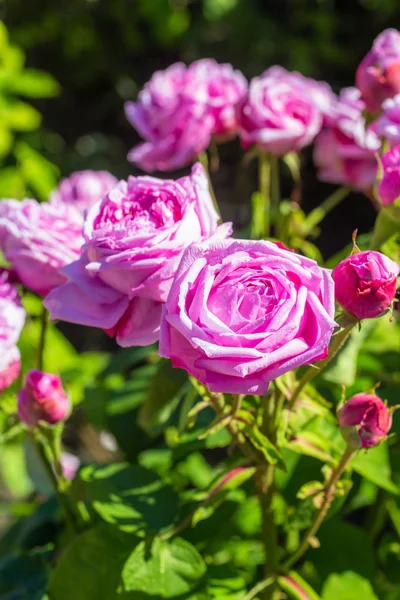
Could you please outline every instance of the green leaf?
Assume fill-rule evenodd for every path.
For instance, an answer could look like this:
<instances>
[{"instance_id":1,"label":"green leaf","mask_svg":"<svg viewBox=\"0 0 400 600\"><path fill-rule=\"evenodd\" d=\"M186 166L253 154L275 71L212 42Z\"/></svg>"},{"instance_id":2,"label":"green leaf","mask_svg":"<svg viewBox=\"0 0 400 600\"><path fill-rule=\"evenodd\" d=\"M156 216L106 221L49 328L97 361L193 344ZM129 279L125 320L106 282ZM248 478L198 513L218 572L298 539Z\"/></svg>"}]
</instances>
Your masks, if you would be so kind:
<instances>
[{"instance_id":1,"label":"green leaf","mask_svg":"<svg viewBox=\"0 0 400 600\"><path fill-rule=\"evenodd\" d=\"M163 542L156 538L151 546L145 541L139 543L125 564L121 574L123 591L128 592L142 592L150 596L165 598L174 598L189 593L198 584L205 574L206 568L202 558L193 546L185 540L176 538L168 542Z\"/></svg>"},{"instance_id":2,"label":"green leaf","mask_svg":"<svg viewBox=\"0 0 400 600\"><path fill-rule=\"evenodd\" d=\"M0 198L11 198L20 200L23 199L25 191L25 183L23 178L17 168L13 167L5 167L0 170ZM0 145L4 140L2 137L2 133L0 130ZM1 155L1 147L0 149L0 157Z\"/></svg>"},{"instance_id":3,"label":"green leaf","mask_svg":"<svg viewBox=\"0 0 400 600\"><path fill-rule=\"evenodd\" d=\"M322 593L322 600L352 600L356 599L369 600L379 600L374 592L370 582L356 573L350 571L346 571L339 574L334 573L330 575L324 585Z\"/></svg>"},{"instance_id":4,"label":"green leaf","mask_svg":"<svg viewBox=\"0 0 400 600\"><path fill-rule=\"evenodd\" d=\"M53 573L47 590L51 599L62 600L98 600L102 598L106 600L123 600L127 595L117 593L120 583L121 572L126 561L139 540L133 536L123 533L117 529L105 524L101 524L74 538L72 542L62 554Z\"/></svg>"},{"instance_id":5,"label":"green leaf","mask_svg":"<svg viewBox=\"0 0 400 600\"><path fill-rule=\"evenodd\" d=\"M350 386L354 384L356 377L358 355L363 343L375 326L374 320L362 322L361 331L357 328L353 328L348 339L336 356L322 372L321 377L326 380L341 385Z\"/></svg>"},{"instance_id":6,"label":"green leaf","mask_svg":"<svg viewBox=\"0 0 400 600\"><path fill-rule=\"evenodd\" d=\"M174 491L167 485L153 472L138 466L130 466L125 463L115 463L115 464L99 467L88 466L81 470L80 475L86 494L94 509L104 521L116 525L125 531L140 533L144 530L156 532L172 524L178 512L178 498Z\"/></svg>"},{"instance_id":7,"label":"green leaf","mask_svg":"<svg viewBox=\"0 0 400 600\"><path fill-rule=\"evenodd\" d=\"M31 106L25 102L12 100L6 103L0 103L0 109L1 117L6 122L8 127L12 130L20 132L24 132L36 130L40 126L41 120L41 116L39 112Z\"/></svg>"},{"instance_id":8,"label":"green leaf","mask_svg":"<svg viewBox=\"0 0 400 600\"><path fill-rule=\"evenodd\" d=\"M13 135L9 129L7 128L5 123L0 123L0 159L8 155L12 147L13 141L14 140Z\"/></svg>"},{"instance_id":9,"label":"green leaf","mask_svg":"<svg viewBox=\"0 0 400 600\"><path fill-rule=\"evenodd\" d=\"M47 200L50 192L56 188L58 181L58 169L51 162L47 160L36 151L24 142L18 142L15 147L15 155L18 161L22 173L29 186L40 200Z\"/></svg>"},{"instance_id":10,"label":"green leaf","mask_svg":"<svg viewBox=\"0 0 400 600\"><path fill-rule=\"evenodd\" d=\"M44 594L49 574L49 568L48 563L45 559L48 551L36 551L38 552L16 554L10 555L3 558L0 562L0 598L3 600L41 600Z\"/></svg>"},{"instance_id":11,"label":"green leaf","mask_svg":"<svg viewBox=\"0 0 400 600\"><path fill-rule=\"evenodd\" d=\"M320 435L311 431L304 431L287 442L286 447L295 452L313 457L323 462L331 463L334 459L331 455L331 445L327 439Z\"/></svg>"},{"instance_id":12,"label":"green leaf","mask_svg":"<svg viewBox=\"0 0 400 600\"><path fill-rule=\"evenodd\" d=\"M167 425L172 414L187 391L188 388L183 386L187 381L187 375L185 371L173 368L170 361L162 358L158 364L157 372L151 381L147 397L139 412L139 424L149 435L155 437L159 435Z\"/></svg>"},{"instance_id":13,"label":"green leaf","mask_svg":"<svg viewBox=\"0 0 400 600\"><path fill-rule=\"evenodd\" d=\"M351 465L354 470L355 471L376 485L394 494L399 494L399 487L391 480L391 471L388 448L387 444L381 444L366 451L359 451L356 457L352 460Z\"/></svg>"},{"instance_id":14,"label":"green leaf","mask_svg":"<svg viewBox=\"0 0 400 600\"><path fill-rule=\"evenodd\" d=\"M23 69L25 70L17 77L12 82L9 90L15 93L32 98L44 98L57 96L60 92L61 88L57 81L48 73L34 69Z\"/></svg>"},{"instance_id":15,"label":"green leaf","mask_svg":"<svg viewBox=\"0 0 400 600\"><path fill-rule=\"evenodd\" d=\"M246 436L252 444L256 449L262 452L268 462L272 464L278 464L279 466L284 468L284 465L282 456L278 450L262 432L258 429L256 425L248 426L246 425L243 430Z\"/></svg>"}]
</instances>

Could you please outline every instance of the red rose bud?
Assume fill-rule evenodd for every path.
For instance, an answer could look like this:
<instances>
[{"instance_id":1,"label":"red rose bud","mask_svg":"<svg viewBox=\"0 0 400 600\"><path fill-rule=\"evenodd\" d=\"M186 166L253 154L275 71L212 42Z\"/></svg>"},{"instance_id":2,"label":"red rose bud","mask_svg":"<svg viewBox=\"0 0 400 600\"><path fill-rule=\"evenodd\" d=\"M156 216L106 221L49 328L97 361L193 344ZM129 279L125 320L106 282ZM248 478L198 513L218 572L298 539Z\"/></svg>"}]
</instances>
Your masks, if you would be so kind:
<instances>
[{"instance_id":1,"label":"red rose bud","mask_svg":"<svg viewBox=\"0 0 400 600\"><path fill-rule=\"evenodd\" d=\"M50 374L35 369L29 371L26 376L25 385L20 391L18 395L18 414L20 419L27 425L33 427L37 425L39 421L43 421L53 425L65 419L69 410L69 401L63 389L60 378L56 375Z\"/></svg>"},{"instance_id":2,"label":"red rose bud","mask_svg":"<svg viewBox=\"0 0 400 600\"><path fill-rule=\"evenodd\" d=\"M392 424L392 416L387 406L380 398L373 394L360 393L350 398L338 413L339 423L342 435L350 447L357 448L370 448L376 446L383 439L387 436Z\"/></svg>"},{"instance_id":3,"label":"red rose bud","mask_svg":"<svg viewBox=\"0 0 400 600\"><path fill-rule=\"evenodd\" d=\"M396 292L396 279L400 270L399 265L381 253L374 251L364 251L350 256L338 264L333 271L332 275L335 283L335 296L338 303L349 313L358 319L373 318L378 316L391 306Z\"/></svg>"}]
</instances>

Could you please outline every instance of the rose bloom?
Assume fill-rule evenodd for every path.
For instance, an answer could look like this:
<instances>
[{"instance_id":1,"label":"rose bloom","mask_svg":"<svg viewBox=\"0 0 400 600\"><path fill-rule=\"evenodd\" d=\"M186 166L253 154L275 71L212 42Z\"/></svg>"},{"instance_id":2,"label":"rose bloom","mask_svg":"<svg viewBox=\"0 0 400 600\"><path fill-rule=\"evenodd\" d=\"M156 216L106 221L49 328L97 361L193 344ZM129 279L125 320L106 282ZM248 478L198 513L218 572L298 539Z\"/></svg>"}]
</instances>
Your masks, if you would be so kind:
<instances>
[{"instance_id":1,"label":"rose bloom","mask_svg":"<svg viewBox=\"0 0 400 600\"><path fill-rule=\"evenodd\" d=\"M79 255L83 243L82 230L82 218L73 207L62 205L55 206L48 203L39 203L34 200L27 199L21 202L14 200L1 200L0 205L0 249L5 257L11 264L21 282L24 286L42 296L65 281L66 277L59 272L60 268L75 260Z\"/></svg>"},{"instance_id":2,"label":"rose bloom","mask_svg":"<svg viewBox=\"0 0 400 600\"><path fill-rule=\"evenodd\" d=\"M381 181L379 182L378 191L379 197L383 205L389 205L394 203L400 196L400 145L385 153L381 158L381 161L383 173Z\"/></svg>"},{"instance_id":3,"label":"rose bloom","mask_svg":"<svg viewBox=\"0 0 400 600\"><path fill-rule=\"evenodd\" d=\"M103 200L92 207L87 216L84 229L86 243L81 258L63 270L70 280L55 290L46 298L45 303L53 318L105 329L111 335L116 335L117 342L122 346L145 345L152 343L158 339L162 304L166 299L183 250L188 244L214 236L225 237L231 233L230 223L217 227L218 218L209 193L207 177L201 165L197 164L193 167L191 175L177 180L162 180L151 177L130 177L127 182L121 181Z\"/></svg>"},{"instance_id":4,"label":"rose bloom","mask_svg":"<svg viewBox=\"0 0 400 600\"><path fill-rule=\"evenodd\" d=\"M96 202L102 199L119 181L113 175L106 171L100 171L84 170L74 172L68 177L61 180L57 189L53 191L50 197L50 203L55 205L66 204L73 206L82 214Z\"/></svg>"},{"instance_id":5,"label":"rose bloom","mask_svg":"<svg viewBox=\"0 0 400 600\"><path fill-rule=\"evenodd\" d=\"M391 147L395 146L400 144L400 93L393 98L388 99L382 103L382 112L376 121L372 123L371 128L376 134L378 136L388 141Z\"/></svg>"},{"instance_id":6,"label":"rose bloom","mask_svg":"<svg viewBox=\"0 0 400 600\"><path fill-rule=\"evenodd\" d=\"M249 83L241 72L233 69L231 64L220 64L212 59L202 59L192 63L187 70L186 76L185 95L193 100L198 104L205 106L207 111L213 117L212 135L216 136L219 140L231 137L236 134L238 130L237 113L236 108L246 95Z\"/></svg>"},{"instance_id":7,"label":"rose bloom","mask_svg":"<svg viewBox=\"0 0 400 600\"><path fill-rule=\"evenodd\" d=\"M41 421L54 425L63 420L67 417L69 410L69 401L64 391L60 378L55 375L32 369L27 373L24 386L18 393L18 415L21 420L30 427L35 427Z\"/></svg>"},{"instance_id":8,"label":"rose bloom","mask_svg":"<svg viewBox=\"0 0 400 600\"><path fill-rule=\"evenodd\" d=\"M251 80L247 97L239 108L239 132L242 144L246 149L255 144L263 150L280 156L292 151L298 151L303 147L311 143L316 135L320 131L322 123L322 115L310 91L304 83L299 84L299 74L290 73L279 67L272 67L263 73L260 77L256 77Z\"/></svg>"},{"instance_id":9,"label":"rose bloom","mask_svg":"<svg viewBox=\"0 0 400 600\"><path fill-rule=\"evenodd\" d=\"M20 354L16 345L23 327L25 320L25 311L22 307L16 288L9 283L9 276L7 270L1 270L0 273L0 392L9 386L18 377L20 370Z\"/></svg>"},{"instance_id":10,"label":"rose bloom","mask_svg":"<svg viewBox=\"0 0 400 600\"><path fill-rule=\"evenodd\" d=\"M314 153L314 161L318 169L318 177L323 181L333 183L349 185L357 190L368 191L374 184L377 172L377 162L375 154L379 149L381 144L378 138L371 128L367 127L362 112L365 106L360 97L360 92L355 88L346 88L341 91L339 98L332 113L329 125L322 130L316 139Z\"/></svg>"},{"instance_id":11,"label":"rose bloom","mask_svg":"<svg viewBox=\"0 0 400 600\"><path fill-rule=\"evenodd\" d=\"M335 282L335 294L337 302L349 313L358 319L373 318L380 315L392 305L396 291L396 281L400 268L394 261L379 252L373 251L363 251L349 256L338 264L333 271L333 278Z\"/></svg>"},{"instance_id":12,"label":"rose bloom","mask_svg":"<svg viewBox=\"0 0 400 600\"><path fill-rule=\"evenodd\" d=\"M400 33L394 29L387 29L380 34L374 41L372 48L362 61L359 66L356 73L356 85L360 90L367 107L371 112L375 113L379 112L383 101L394 96L400 92Z\"/></svg>"},{"instance_id":13,"label":"rose bloom","mask_svg":"<svg viewBox=\"0 0 400 600\"><path fill-rule=\"evenodd\" d=\"M184 253L163 311L159 355L172 359L173 366L185 369L213 392L264 394L270 381L295 368L325 357L328 344L334 328L334 285L329 271L319 267L315 261L296 254L269 241L210 241L199 244L193 244Z\"/></svg>"},{"instance_id":14,"label":"rose bloom","mask_svg":"<svg viewBox=\"0 0 400 600\"><path fill-rule=\"evenodd\" d=\"M240 71L234 71L231 65L221 65L210 59L197 61L187 68L183 63L177 63L162 71L157 71L139 94L137 101L125 103L126 118L146 141L133 148L128 155L128 159L146 171L178 169L194 161L208 146L213 135L220 139L235 134L237 127L235 107L246 91L247 83Z\"/></svg>"},{"instance_id":15,"label":"rose bloom","mask_svg":"<svg viewBox=\"0 0 400 600\"><path fill-rule=\"evenodd\" d=\"M378 397L374 394L369 394L361 393L355 395L347 401L341 409L338 414L339 423L342 435L350 447L356 448L370 448L376 446L381 440L385 439L392 425L392 417L386 404Z\"/></svg>"}]
</instances>

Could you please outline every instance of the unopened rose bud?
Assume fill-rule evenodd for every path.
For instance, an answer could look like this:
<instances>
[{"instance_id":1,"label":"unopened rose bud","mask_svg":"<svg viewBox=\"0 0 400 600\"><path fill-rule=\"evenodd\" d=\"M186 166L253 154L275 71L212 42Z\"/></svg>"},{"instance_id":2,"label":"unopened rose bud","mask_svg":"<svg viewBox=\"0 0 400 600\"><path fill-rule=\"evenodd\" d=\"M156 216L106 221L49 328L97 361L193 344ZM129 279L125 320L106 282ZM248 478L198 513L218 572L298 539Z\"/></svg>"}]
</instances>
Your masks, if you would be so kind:
<instances>
[{"instance_id":1,"label":"unopened rose bud","mask_svg":"<svg viewBox=\"0 0 400 600\"><path fill-rule=\"evenodd\" d=\"M396 291L396 279L400 270L399 265L378 251L364 251L352 255L340 262L335 268L332 275L335 283L335 296L338 303L349 313L358 319L373 318L380 315L392 305Z\"/></svg>"},{"instance_id":2,"label":"unopened rose bud","mask_svg":"<svg viewBox=\"0 0 400 600\"><path fill-rule=\"evenodd\" d=\"M356 73L356 84L362 93L362 97L370 111L375 113L379 111L383 101L394 96L400 92L400 33L394 29L387 29L380 34L375 40L371 49L361 62Z\"/></svg>"},{"instance_id":3,"label":"unopened rose bud","mask_svg":"<svg viewBox=\"0 0 400 600\"><path fill-rule=\"evenodd\" d=\"M383 439L387 436L392 424L392 416L386 404L377 396L373 394L360 393L349 399L339 411L338 416L341 433L349 446L355 448L370 448L376 446Z\"/></svg>"},{"instance_id":4,"label":"unopened rose bud","mask_svg":"<svg viewBox=\"0 0 400 600\"><path fill-rule=\"evenodd\" d=\"M379 184L378 191L379 197L383 205L389 205L394 203L400 196L400 146L397 146L386 153L381 157L381 161L383 173L382 178Z\"/></svg>"},{"instance_id":5,"label":"unopened rose bud","mask_svg":"<svg viewBox=\"0 0 400 600\"><path fill-rule=\"evenodd\" d=\"M60 378L56 375L50 374L34 369L27 373L24 386L20 391L18 395L18 415L23 422L30 427L35 427L39 421L43 421L53 425L65 419L68 413L69 407L69 401L64 391Z\"/></svg>"}]
</instances>

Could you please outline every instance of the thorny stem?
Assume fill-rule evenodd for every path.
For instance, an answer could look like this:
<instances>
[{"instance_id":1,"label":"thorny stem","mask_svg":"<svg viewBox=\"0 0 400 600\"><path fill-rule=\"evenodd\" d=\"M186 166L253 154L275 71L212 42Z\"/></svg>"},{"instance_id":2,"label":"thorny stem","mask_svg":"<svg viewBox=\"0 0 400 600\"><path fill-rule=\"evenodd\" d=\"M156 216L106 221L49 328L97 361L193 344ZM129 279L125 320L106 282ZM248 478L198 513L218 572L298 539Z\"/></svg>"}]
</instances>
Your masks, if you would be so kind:
<instances>
[{"instance_id":1,"label":"thorny stem","mask_svg":"<svg viewBox=\"0 0 400 600\"><path fill-rule=\"evenodd\" d=\"M335 496L336 486L349 461L352 457L355 451L353 448L347 447L335 469L333 470L329 479L325 487L325 493L320 507L315 514L314 520L310 527L305 534L297 551L284 563L283 568L286 571L290 569L295 563L297 563L307 550L310 544L310 540L316 535L328 511Z\"/></svg>"}]
</instances>

